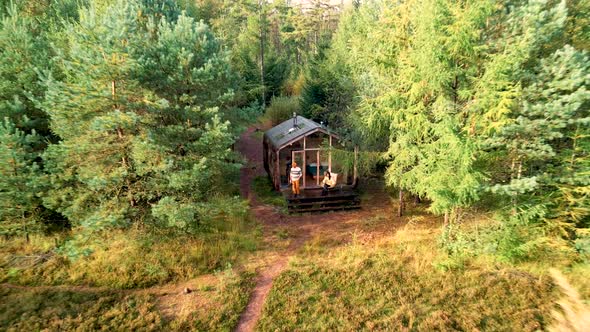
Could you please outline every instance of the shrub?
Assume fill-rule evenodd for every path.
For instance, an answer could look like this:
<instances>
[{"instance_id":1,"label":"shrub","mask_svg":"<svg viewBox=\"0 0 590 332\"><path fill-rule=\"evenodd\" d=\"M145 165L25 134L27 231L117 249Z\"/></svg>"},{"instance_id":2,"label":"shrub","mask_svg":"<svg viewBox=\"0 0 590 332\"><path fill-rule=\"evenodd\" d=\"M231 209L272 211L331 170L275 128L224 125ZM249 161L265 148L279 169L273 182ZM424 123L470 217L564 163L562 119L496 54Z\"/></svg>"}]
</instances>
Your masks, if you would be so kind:
<instances>
[{"instance_id":1,"label":"shrub","mask_svg":"<svg viewBox=\"0 0 590 332\"><path fill-rule=\"evenodd\" d=\"M293 113L299 113L300 110L298 97L273 97L270 105L266 110L265 116L270 120L273 126L278 124L292 117Z\"/></svg>"}]
</instances>

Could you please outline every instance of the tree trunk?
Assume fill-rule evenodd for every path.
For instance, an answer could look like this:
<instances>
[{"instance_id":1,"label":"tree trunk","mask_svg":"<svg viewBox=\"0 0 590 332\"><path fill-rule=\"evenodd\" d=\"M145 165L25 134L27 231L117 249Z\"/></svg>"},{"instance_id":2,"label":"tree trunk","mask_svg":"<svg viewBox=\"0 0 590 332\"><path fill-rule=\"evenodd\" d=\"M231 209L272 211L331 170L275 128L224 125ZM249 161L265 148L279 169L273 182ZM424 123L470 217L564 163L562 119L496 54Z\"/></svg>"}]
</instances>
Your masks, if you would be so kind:
<instances>
[{"instance_id":1,"label":"tree trunk","mask_svg":"<svg viewBox=\"0 0 590 332\"><path fill-rule=\"evenodd\" d=\"M126 179L128 198L129 202L132 207L136 205L136 202L131 191L131 184L129 180L130 179ZM113 106L116 110L117 105L116 104L116 84L115 80L113 80L111 86L112 90ZM121 160L122 166L126 169L130 168L129 167L129 163L125 154L122 155ZM117 135L120 140L124 139L124 134L123 129L119 127L119 128L116 129Z\"/></svg>"},{"instance_id":2,"label":"tree trunk","mask_svg":"<svg viewBox=\"0 0 590 332\"><path fill-rule=\"evenodd\" d=\"M398 217L400 217L401 218L403 216L404 208L403 194L403 190L401 188L399 191L399 200L398 213Z\"/></svg>"},{"instance_id":3,"label":"tree trunk","mask_svg":"<svg viewBox=\"0 0 590 332\"><path fill-rule=\"evenodd\" d=\"M444 224L443 224L445 228L447 228L449 224L449 212L447 211L445 211L444 216Z\"/></svg>"},{"instance_id":4,"label":"tree trunk","mask_svg":"<svg viewBox=\"0 0 590 332\"><path fill-rule=\"evenodd\" d=\"M263 9L263 0L259 0L260 20L260 56L261 62L260 66L261 76L262 98L262 107L265 108L265 101L266 95L265 91L264 70L265 72L264 55L264 25L265 23Z\"/></svg>"},{"instance_id":5,"label":"tree trunk","mask_svg":"<svg viewBox=\"0 0 590 332\"><path fill-rule=\"evenodd\" d=\"M515 174L516 158L513 158L512 161L510 169L510 183L515 178ZM512 208L511 210L511 214L514 215L516 214L516 197L514 194L511 199Z\"/></svg>"},{"instance_id":6,"label":"tree trunk","mask_svg":"<svg viewBox=\"0 0 590 332\"><path fill-rule=\"evenodd\" d=\"M22 210L22 214L23 230L25 234L25 238L27 243L31 242L30 241L30 240L26 224L25 212L23 211Z\"/></svg>"}]
</instances>

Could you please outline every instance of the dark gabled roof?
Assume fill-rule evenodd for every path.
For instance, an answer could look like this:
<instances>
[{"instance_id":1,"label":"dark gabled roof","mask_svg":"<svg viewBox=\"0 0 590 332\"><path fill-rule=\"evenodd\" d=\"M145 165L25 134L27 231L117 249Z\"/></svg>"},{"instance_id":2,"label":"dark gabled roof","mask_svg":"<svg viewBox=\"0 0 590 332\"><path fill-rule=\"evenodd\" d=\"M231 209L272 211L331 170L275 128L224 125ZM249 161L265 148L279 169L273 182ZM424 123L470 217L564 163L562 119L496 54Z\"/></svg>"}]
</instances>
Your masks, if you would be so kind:
<instances>
[{"instance_id":1,"label":"dark gabled roof","mask_svg":"<svg viewBox=\"0 0 590 332\"><path fill-rule=\"evenodd\" d=\"M327 133L327 130L319 124L314 121L308 119L301 116L296 116L298 126L294 127L294 119L292 118L272 128L265 132L265 135L270 143L276 150L293 141L306 135L319 130L323 131Z\"/></svg>"}]
</instances>

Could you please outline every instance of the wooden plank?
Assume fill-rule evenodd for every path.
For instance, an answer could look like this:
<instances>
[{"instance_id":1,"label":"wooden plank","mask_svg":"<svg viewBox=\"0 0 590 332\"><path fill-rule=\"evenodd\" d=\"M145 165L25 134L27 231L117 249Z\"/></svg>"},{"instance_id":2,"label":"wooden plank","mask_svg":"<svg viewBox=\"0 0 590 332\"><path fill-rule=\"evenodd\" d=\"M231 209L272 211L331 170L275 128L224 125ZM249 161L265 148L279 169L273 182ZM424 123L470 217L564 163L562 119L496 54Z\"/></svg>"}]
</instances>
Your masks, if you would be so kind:
<instances>
[{"instance_id":1,"label":"wooden plank","mask_svg":"<svg viewBox=\"0 0 590 332\"><path fill-rule=\"evenodd\" d=\"M339 210L359 209L362 207L360 205L356 205L354 206L345 206L335 207L315 208L305 209L293 210L289 212L296 213L311 212L320 211Z\"/></svg>"},{"instance_id":2,"label":"wooden plank","mask_svg":"<svg viewBox=\"0 0 590 332\"><path fill-rule=\"evenodd\" d=\"M275 184L275 188L280 188L281 183L280 176L280 150L278 150L277 152L276 150L276 155L275 168L273 176L273 181Z\"/></svg>"},{"instance_id":3,"label":"wooden plank","mask_svg":"<svg viewBox=\"0 0 590 332\"><path fill-rule=\"evenodd\" d=\"M314 202L294 203L290 203L289 202L288 207L297 206L303 206L322 205L336 204L349 203L359 203L354 200L337 200L335 201L322 201Z\"/></svg>"},{"instance_id":4,"label":"wooden plank","mask_svg":"<svg viewBox=\"0 0 590 332\"><path fill-rule=\"evenodd\" d=\"M343 196L321 197L317 197L299 198L301 197L293 198L289 198L285 200L290 204L295 202L296 203L317 202L328 202L338 200L351 200L356 199L360 196L356 195L347 195Z\"/></svg>"}]
</instances>

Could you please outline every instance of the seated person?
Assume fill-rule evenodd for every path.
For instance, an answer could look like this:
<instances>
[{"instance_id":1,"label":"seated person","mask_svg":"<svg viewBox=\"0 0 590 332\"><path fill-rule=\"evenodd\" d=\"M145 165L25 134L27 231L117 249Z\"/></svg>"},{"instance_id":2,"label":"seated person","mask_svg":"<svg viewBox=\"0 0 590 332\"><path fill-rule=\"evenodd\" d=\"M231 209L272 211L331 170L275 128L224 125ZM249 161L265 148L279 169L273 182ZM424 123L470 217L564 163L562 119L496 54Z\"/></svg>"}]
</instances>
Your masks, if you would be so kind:
<instances>
[{"instance_id":1,"label":"seated person","mask_svg":"<svg viewBox=\"0 0 590 332\"><path fill-rule=\"evenodd\" d=\"M323 186L322 195L326 195L328 191L329 188L333 188L335 185L336 184L329 171L326 171L324 174L324 178L322 182L322 188Z\"/></svg>"}]
</instances>

